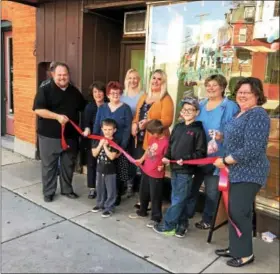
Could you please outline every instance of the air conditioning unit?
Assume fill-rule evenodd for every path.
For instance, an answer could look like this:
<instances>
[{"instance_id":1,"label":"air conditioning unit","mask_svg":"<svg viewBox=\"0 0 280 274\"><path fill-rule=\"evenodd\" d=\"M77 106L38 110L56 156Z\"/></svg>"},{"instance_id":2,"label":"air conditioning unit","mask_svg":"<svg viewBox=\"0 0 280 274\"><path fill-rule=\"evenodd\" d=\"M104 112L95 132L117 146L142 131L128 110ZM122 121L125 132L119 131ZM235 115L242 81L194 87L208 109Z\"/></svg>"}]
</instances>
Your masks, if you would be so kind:
<instances>
[{"instance_id":1,"label":"air conditioning unit","mask_svg":"<svg viewBox=\"0 0 280 274\"><path fill-rule=\"evenodd\" d=\"M125 12L124 17L124 35L130 35L145 34L146 30L145 28L146 24L146 11L135 11L131 12Z\"/></svg>"}]
</instances>

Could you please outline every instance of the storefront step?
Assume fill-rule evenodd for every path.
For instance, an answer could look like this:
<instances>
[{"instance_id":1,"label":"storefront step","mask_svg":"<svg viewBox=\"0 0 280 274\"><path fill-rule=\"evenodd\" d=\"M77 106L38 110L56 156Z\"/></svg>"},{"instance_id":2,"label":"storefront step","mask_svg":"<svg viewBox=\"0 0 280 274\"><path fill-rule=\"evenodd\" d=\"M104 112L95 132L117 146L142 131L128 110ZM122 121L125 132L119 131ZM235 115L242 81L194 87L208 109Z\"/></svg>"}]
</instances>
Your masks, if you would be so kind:
<instances>
[{"instance_id":1,"label":"storefront step","mask_svg":"<svg viewBox=\"0 0 280 274\"><path fill-rule=\"evenodd\" d=\"M267 211L259 210L258 207L256 211L257 223L257 232L260 233L269 231L270 232L277 236L279 239L280 235L280 230L279 219L280 221L279 214L277 217L275 214L271 214Z\"/></svg>"}]
</instances>

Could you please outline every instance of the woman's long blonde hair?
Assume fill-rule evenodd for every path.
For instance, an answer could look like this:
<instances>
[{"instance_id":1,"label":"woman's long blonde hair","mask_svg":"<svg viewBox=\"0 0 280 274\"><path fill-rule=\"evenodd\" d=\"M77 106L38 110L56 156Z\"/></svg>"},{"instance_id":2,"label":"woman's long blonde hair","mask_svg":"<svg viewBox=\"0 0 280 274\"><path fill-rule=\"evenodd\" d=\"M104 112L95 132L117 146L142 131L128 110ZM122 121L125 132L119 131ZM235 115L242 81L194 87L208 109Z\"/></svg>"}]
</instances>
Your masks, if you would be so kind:
<instances>
[{"instance_id":1,"label":"woman's long blonde hair","mask_svg":"<svg viewBox=\"0 0 280 274\"><path fill-rule=\"evenodd\" d=\"M128 94L129 84L128 85L129 80L129 76L131 73L135 73L137 76L139 80L138 86L137 89L139 93L141 90L141 78L139 73L136 69L132 68L130 68L127 72L125 78L124 85L125 89L124 91L124 95L127 95Z\"/></svg>"},{"instance_id":2,"label":"woman's long blonde hair","mask_svg":"<svg viewBox=\"0 0 280 274\"><path fill-rule=\"evenodd\" d=\"M152 87L151 81L154 75L157 73L161 75L162 81L160 95L160 100L168 93L167 90L167 75L164 71L160 69L156 69L152 74L149 85L148 93L148 97L151 97L152 91L151 87Z\"/></svg>"}]
</instances>

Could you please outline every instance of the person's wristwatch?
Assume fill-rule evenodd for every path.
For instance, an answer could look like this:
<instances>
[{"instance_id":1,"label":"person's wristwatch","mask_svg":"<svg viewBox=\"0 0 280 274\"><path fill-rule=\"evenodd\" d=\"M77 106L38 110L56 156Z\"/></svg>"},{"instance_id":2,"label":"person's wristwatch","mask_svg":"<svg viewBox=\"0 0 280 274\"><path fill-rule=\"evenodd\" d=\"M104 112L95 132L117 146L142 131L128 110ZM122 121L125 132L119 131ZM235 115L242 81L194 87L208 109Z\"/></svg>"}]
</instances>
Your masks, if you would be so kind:
<instances>
[{"instance_id":1,"label":"person's wristwatch","mask_svg":"<svg viewBox=\"0 0 280 274\"><path fill-rule=\"evenodd\" d=\"M222 161L225 166L229 166L230 165L226 162L225 158L227 157L223 157L222 160Z\"/></svg>"}]
</instances>

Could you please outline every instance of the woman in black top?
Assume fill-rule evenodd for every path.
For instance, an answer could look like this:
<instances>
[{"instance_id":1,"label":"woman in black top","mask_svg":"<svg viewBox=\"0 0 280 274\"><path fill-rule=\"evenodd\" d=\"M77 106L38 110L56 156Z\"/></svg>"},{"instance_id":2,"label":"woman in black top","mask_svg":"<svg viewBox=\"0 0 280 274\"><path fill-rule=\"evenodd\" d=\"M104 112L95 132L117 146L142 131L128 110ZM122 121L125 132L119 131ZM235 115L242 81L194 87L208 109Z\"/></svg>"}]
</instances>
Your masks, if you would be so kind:
<instances>
[{"instance_id":1,"label":"woman in black top","mask_svg":"<svg viewBox=\"0 0 280 274\"><path fill-rule=\"evenodd\" d=\"M84 130L83 135L87 136L90 134L94 124L98 108L100 106L105 102L109 101L106 95L106 86L101 82L97 81L92 83L89 89L89 97L90 101L87 105L84 112ZM96 196L96 189L95 191L96 183L96 159L92 156L91 147L91 140L86 138L85 143L86 141L85 148L87 156L87 182L88 188L90 188L88 196L89 199L94 199Z\"/></svg>"}]
</instances>

